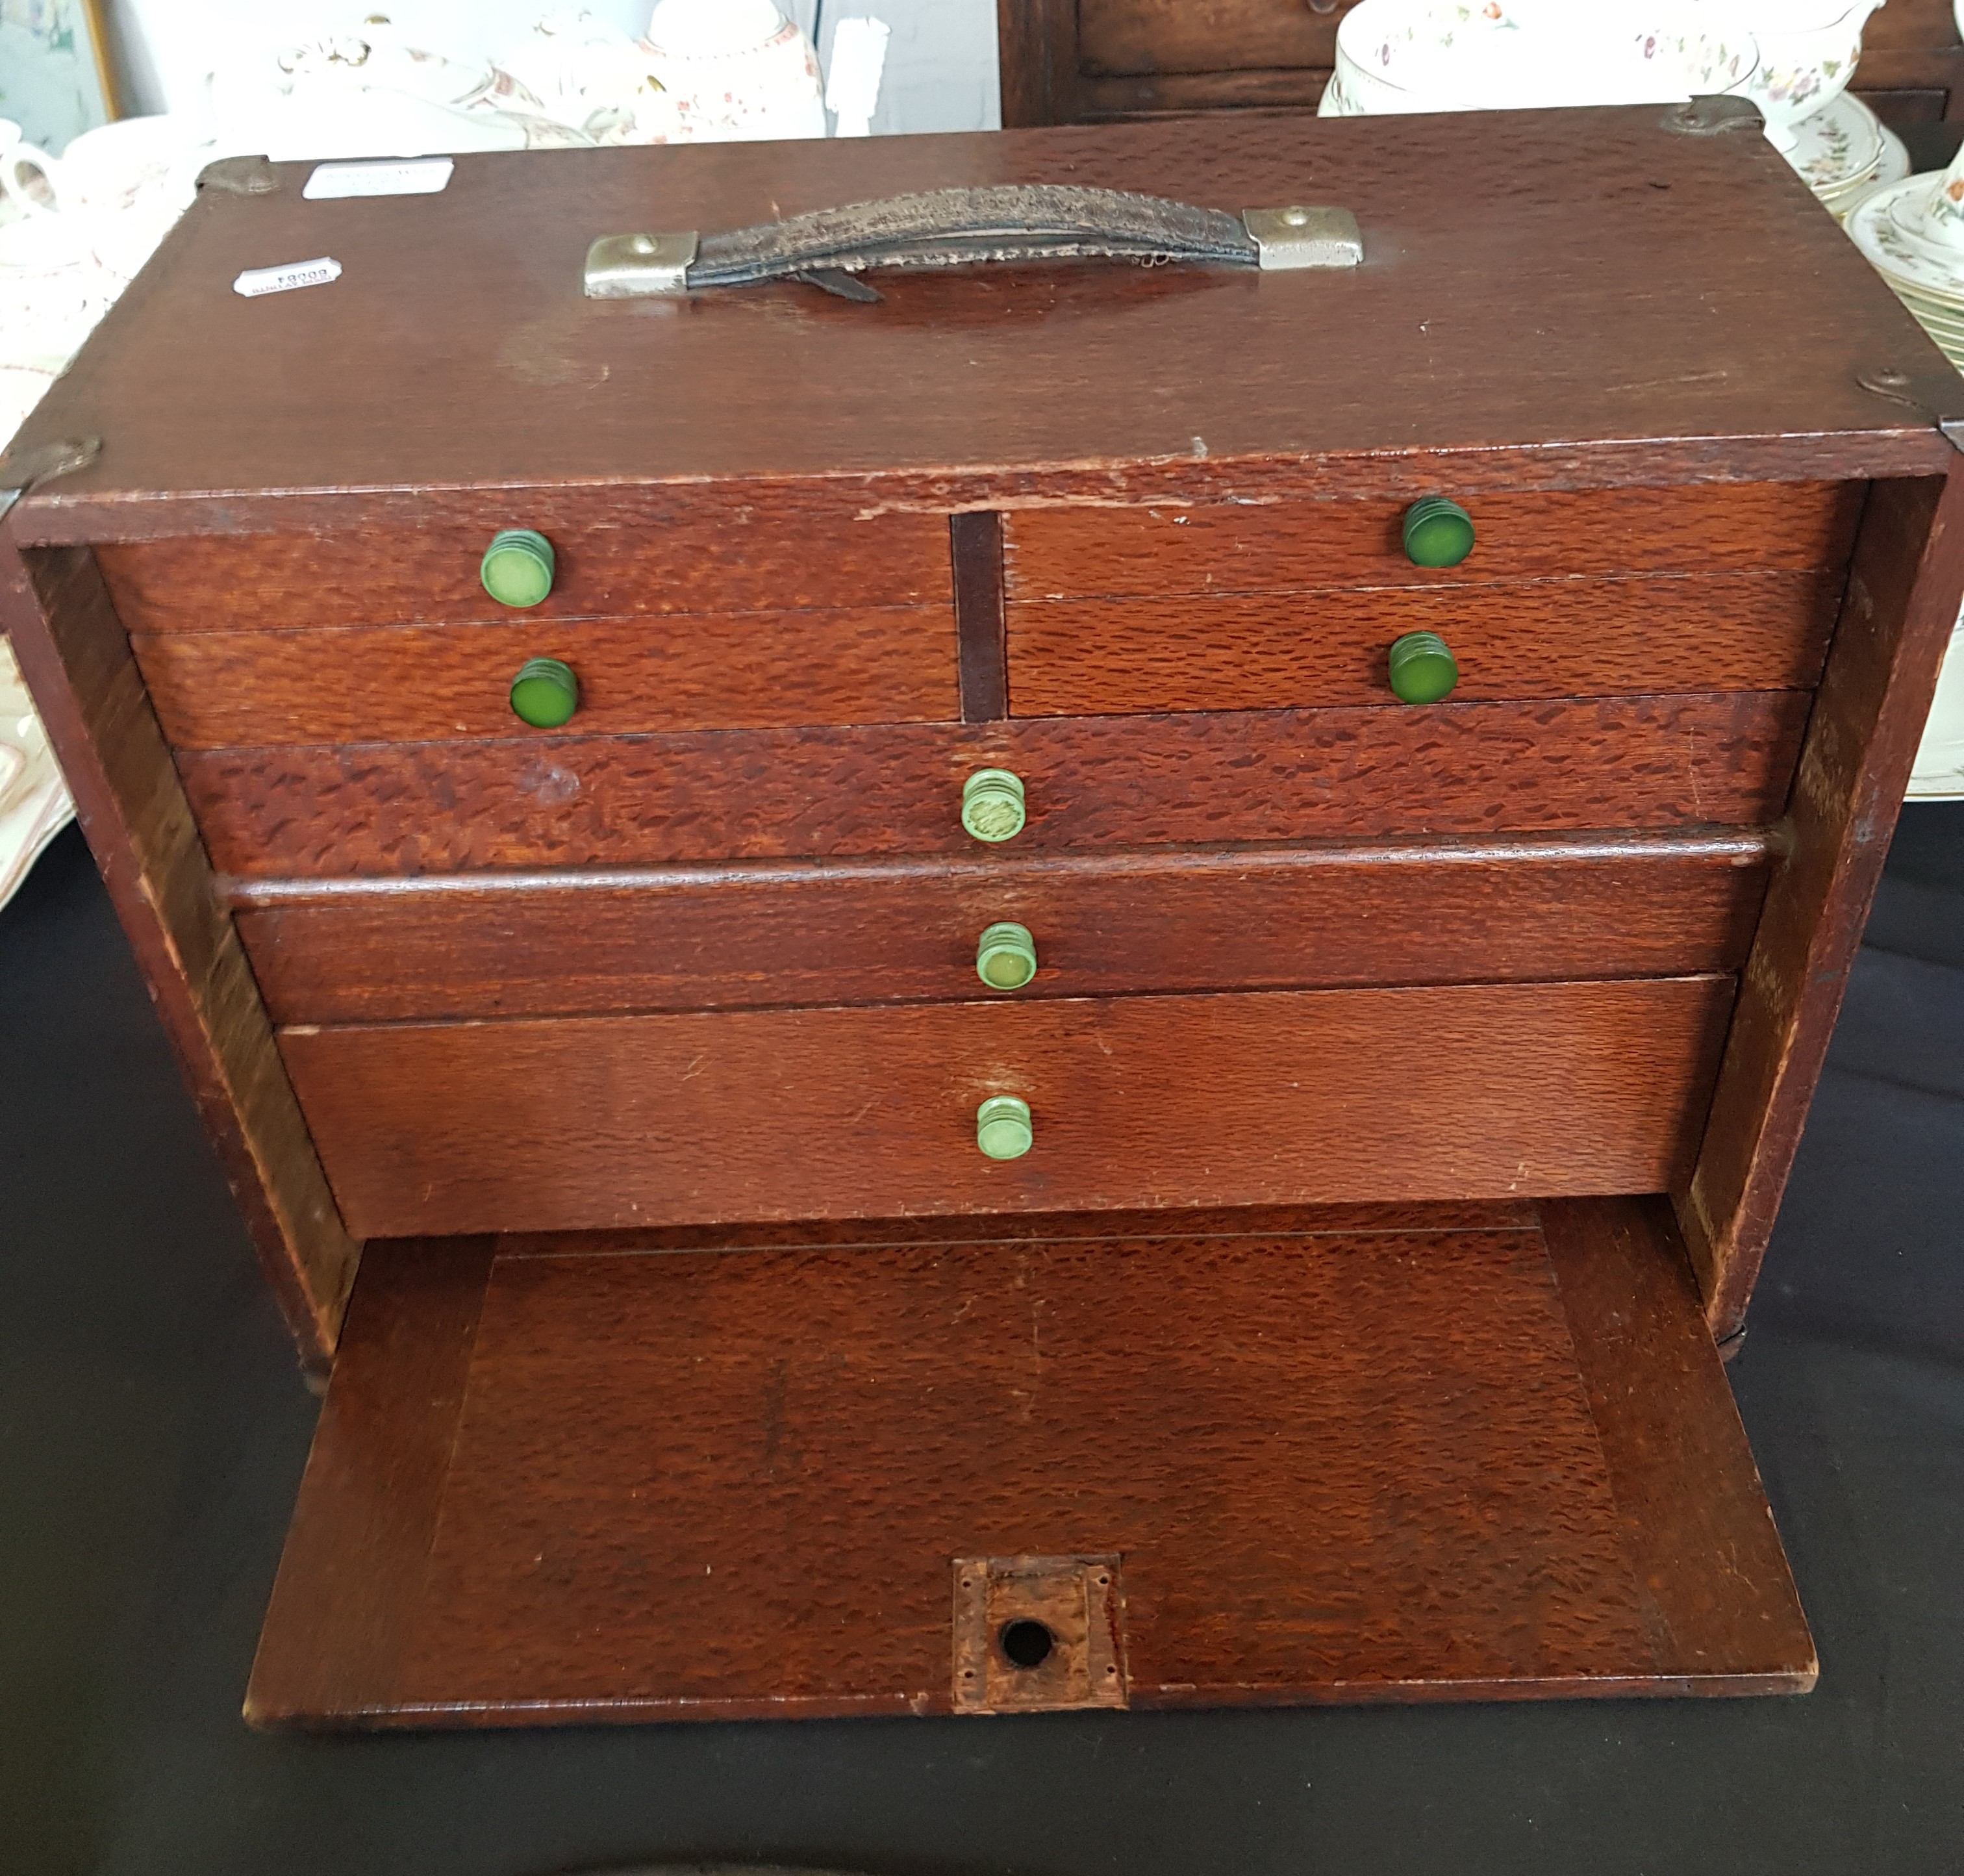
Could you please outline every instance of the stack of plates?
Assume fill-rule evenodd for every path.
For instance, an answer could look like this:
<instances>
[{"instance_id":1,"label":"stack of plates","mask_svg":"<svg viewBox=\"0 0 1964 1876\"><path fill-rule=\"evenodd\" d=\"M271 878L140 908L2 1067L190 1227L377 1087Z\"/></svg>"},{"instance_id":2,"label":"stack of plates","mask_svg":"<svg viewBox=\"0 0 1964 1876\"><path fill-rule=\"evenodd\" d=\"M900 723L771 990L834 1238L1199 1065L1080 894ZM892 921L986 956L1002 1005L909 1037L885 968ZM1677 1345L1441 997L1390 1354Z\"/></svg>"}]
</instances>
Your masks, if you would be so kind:
<instances>
[{"instance_id":1,"label":"stack of plates","mask_svg":"<svg viewBox=\"0 0 1964 1876\"><path fill-rule=\"evenodd\" d=\"M1949 180L1947 172L1930 172L1874 189L1850 213L1845 226L1856 246L1955 365L1964 371L1964 239L1954 243L1944 237L1944 225L1928 214L1932 199Z\"/></svg>"},{"instance_id":2,"label":"stack of plates","mask_svg":"<svg viewBox=\"0 0 1964 1876\"><path fill-rule=\"evenodd\" d=\"M1796 147L1785 154L1820 201L1840 219L1845 219L1868 194L1882 185L1900 181L1909 175L1911 164L1904 145L1861 100L1844 92L1795 126Z\"/></svg>"}]
</instances>

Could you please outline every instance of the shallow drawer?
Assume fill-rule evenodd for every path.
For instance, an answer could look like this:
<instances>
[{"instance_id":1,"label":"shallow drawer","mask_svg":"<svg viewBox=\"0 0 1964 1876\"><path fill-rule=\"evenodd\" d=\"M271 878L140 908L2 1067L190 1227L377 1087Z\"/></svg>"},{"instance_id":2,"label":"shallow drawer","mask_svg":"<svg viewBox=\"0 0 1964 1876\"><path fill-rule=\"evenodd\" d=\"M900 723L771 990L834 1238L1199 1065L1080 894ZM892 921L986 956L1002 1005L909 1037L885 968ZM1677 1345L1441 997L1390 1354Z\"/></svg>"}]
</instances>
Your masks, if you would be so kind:
<instances>
[{"instance_id":1,"label":"shallow drawer","mask_svg":"<svg viewBox=\"0 0 1964 1876\"><path fill-rule=\"evenodd\" d=\"M1070 597L1279 593L1347 586L1426 586L1587 575L1764 570L1834 571L1846 565L1865 484L1735 484L1462 496L1476 531L1476 545L1461 565L1446 571L1414 566L1401 547L1402 503L1346 500L1165 508L1075 508L1019 510L1003 518L1005 590L1009 603Z\"/></svg>"},{"instance_id":2,"label":"shallow drawer","mask_svg":"<svg viewBox=\"0 0 1964 1876\"><path fill-rule=\"evenodd\" d=\"M1211 0L1205 6L1166 5L1163 0L1078 0L1077 27L1080 66L1089 73L1125 75L1305 66L1328 68L1333 62L1337 28L1351 0Z\"/></svg>"},{"instance_id":3,"label":"shallow drawer","mask_svg":"<svg viewBox=\"0 0 1964 1876\"><path fill-rule=\"evenodd\" d=\"M948 522L935 515L892 514L858 519L850 510L788 518L773 514L768 503L724 496L679 503L650 495L640 519L559 526L519 512L492 525L326 535L213 536L101 546L98 559L124 625L133 632L197 632L512 619L515 611L490 599L480 581L480 562L500 527L534 527L551 541L555 561L550 595L521 616L551 618L911 606L952 607Z\"/></svg>"},{"instance_id":4,"label":"shallow drawer","mask_svg":"<svg viewBox=\"0 0 1964 1876\"><path fill-rule=\"evenodd\" d=\"M276 1022L331 1023L720 1007L946 1001L977 997L978 938L1000 920L1022 924L1035 943L1036 976L1010 994L1018 1001L1148 991L1304 988L1648 976L1735 970L1744 962L1764 890L1767 847L1754 835L1452 847L1119 855L1095 859L679 870L662 874L530 875L493 884L459 878L371 889L341 883L246 891L234 914L262 993Z\"/></svg>"},{"instance_id":5,"label":"shallow drawer","mask_svg":"<svg viewBox=\"0 0 1964 1876\"><path fill-rule=\"evenodd\" d=\"M1422 630L1444 638L1458 666L1455 701L1809 688L1818 681L1845 581L1844 574L1784 572L1706 576L1611 576L1446 586L1333 588L1285 594L1026 600L1006 608L1009 704L1016 715L1289 708L1392 702L1388 654L1401 635Z\"/></svg>"},{"instance_id":6,"label":"shallow drawer","mask_svg":"<svg viewBox=\"0 0 1964 1876\"><path fill-rule=\"evenodd\" d=\"M1012 769L1026 783L1029 824L1003 851L1053 853L1188 844L1764 824L1782 813L1810 700L1804 692L1579 701L1018 721L993 724L296 747L189 752L179 769L215 866L239 877L390 876L495 868L632 866L735 858L983 852L959 821L963 780L980 766Z\"/></svg>"},{"instance_id":7,"label":"shallow drawer","mask_svg":"<svg viewBox=\"0 0 1964 1876\"><path fill-rule=\"evenodd\" d=\"M1733 979L1719 975L1633 981L1156 997L283 1030L280 1045L342 1215L356 1236L596 1229L663 1222L1014 1210L1339 1202L1662 1190L1687 1174L1732 997ZM977 1107L994 1095L1022 1098L1034 1114L1035 1145L1019 1160L990 1160L976 1146Z\"/></svg>"},{"instance_id":8,"label":"shallow drawer","mask_svg":"<svg viewBox=\"0 0 1964 1876\"><path fill-rule=\"evenodd\" d=\"M528 659L548 656L568 665L578 680L578 707L570 728L587 734L954 719L959 715L954 618L948 609L891 607L599 621L522 620L471 625L133 634L132 644L168 740L179 750L264 744L538 737L512 711L512 680Z\"/></svg>"}]
</instances>

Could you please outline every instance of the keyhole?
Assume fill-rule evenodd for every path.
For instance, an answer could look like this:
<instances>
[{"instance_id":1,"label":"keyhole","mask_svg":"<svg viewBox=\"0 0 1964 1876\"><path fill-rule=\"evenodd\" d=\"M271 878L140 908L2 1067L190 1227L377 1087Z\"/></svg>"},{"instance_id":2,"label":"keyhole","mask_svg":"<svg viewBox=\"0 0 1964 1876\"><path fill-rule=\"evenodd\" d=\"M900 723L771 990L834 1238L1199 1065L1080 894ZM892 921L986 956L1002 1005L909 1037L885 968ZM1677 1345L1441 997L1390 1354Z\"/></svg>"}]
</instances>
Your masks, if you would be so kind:
<instances>
[{"instance_id":1,"label":"keyhole","mask_svg":"<svg viewBox=\"0 0 1964 1876\"><path fill-rule=\"evenodd\" d=\"M1006 1623L999 1633L998 1643L1003 1656L1012 1665L1020 1669L1032 1669L1041 1664L1052 1653L1055 1640L1050 1629L1041 1621L1029 1618L1019 1618Z\"/></svg>"}]
</instances>

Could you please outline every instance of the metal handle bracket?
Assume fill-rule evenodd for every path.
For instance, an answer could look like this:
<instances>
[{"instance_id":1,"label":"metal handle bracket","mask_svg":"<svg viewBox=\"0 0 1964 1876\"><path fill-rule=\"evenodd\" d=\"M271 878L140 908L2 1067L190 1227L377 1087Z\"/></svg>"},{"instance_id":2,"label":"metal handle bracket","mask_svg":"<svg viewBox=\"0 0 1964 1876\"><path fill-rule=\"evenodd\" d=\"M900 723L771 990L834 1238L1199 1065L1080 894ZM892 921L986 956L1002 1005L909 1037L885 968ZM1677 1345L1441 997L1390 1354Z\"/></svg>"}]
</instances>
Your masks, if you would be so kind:
<instances>
[{"instance_id":1,"label":"metal handle bracket","mask_svg":"<svg viewBox=\"0 0 1964 1876\"><path fill-rule=\"evenodd\" d=\"M1156 198L1068 185L1017 184L940 191L829 209L727 233L646 232L603 236L589 248L582 281L587 297L605 299L656 297L786 278L835 284L842 277L878 268L916 268L1090 258L1277 270L1356 268L1363 259L1356 218L1343 207L1292 205L1231 214Z\"/></svg>"}]
</instances>

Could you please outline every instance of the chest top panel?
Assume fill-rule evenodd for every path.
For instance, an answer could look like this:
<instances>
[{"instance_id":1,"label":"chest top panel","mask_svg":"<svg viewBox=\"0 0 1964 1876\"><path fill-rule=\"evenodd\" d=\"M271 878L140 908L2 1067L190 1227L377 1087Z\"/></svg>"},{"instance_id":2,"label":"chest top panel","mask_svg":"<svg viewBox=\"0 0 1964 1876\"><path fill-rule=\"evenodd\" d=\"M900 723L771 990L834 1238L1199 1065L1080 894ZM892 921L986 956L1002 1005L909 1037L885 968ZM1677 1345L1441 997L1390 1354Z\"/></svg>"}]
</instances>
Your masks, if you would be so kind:
<instances>
[{"instance_id":1,"label":"chest top panel","mask_svg":"<svg viewBox=\"0 0 1964 1876\"><path fill-rule=\"evenodd\" d=\"M1491 480L1520 484L1931 473L1946 458L1930 418L1964 408L1964 387L1765 140L1751 129L1687 136L1658 108L1329 121L1259 117L797 146L741 145L464 156L441 194L306 201L305 165L278 165L274 193L205 192L23 433L21 445L91 432L106 443L98 464L29 498L12 523L19 538L39 542L323 525L361 502L378 518L412 493L464 512L475 496L518 488L590 501L600 486L845 478L855 497L942 508L1029 500L1136 500L1141 475L1188 484L1195 500L1275 484L1308 493L1397 485L1399 463L1430 452L1481 452ZM1308 201L1352 207L1364 232L1358 270L1281 275L1091 262L879 277L880 305L849 304L797 283L715 292L677 303L589 301L580 290L585 251L596 236L645 229L724 229L898 192L1019 180L1067 182L1162 194L1228 210ZM231 288L240 271L326 255L343 269L332 284L249 300ZM1904 373L1905 403L1876 396L1856 381L1881 368Z\"/></svg>"}]
</instances>

